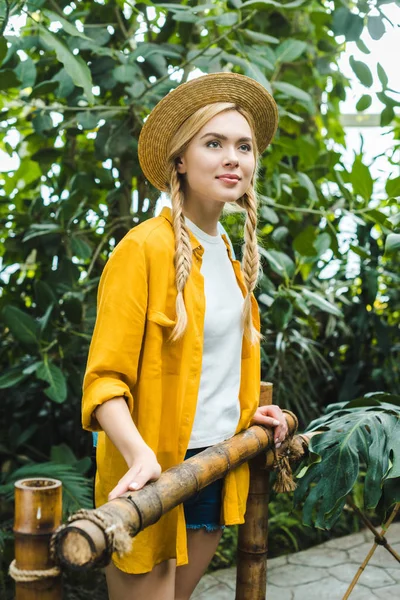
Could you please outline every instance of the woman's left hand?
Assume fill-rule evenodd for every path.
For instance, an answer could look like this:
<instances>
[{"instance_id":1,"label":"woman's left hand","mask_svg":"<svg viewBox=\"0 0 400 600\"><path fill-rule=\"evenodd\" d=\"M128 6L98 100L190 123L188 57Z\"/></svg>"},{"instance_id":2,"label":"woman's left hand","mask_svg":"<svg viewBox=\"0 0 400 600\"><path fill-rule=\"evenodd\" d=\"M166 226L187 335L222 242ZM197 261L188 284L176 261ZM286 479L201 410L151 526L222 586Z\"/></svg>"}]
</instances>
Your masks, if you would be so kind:
<instances>
[{"instance_id":1,"label":"woman's left hand","mask_svg":"<svg viewBox=\"0 0 400 600\"><path fill-rule=\"evenodd\" d=\"M285 416L281 409L276 405L265 405L257 408L250 425L256 425L271 426L275 428L274 437L275 447L279 448L284 440L288 432L288 428Z\"/></svg>"}]
</instances>

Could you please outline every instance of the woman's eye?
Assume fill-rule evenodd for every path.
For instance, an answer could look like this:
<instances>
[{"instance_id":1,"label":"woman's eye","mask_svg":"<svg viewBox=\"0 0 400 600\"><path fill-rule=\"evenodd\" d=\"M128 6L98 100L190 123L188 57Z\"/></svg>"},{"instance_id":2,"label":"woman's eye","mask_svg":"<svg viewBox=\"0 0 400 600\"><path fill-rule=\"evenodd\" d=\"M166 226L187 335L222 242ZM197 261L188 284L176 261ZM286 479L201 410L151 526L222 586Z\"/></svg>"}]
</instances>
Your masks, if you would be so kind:
<instances>
[{"instance_id":1,"label":"woman's eye","mask_svg":"<svg viewBox=\"0 0 400 600\"><path fill-rule=\"evenodd\" d=\"M251 147L247 144L243 144L239 147L241 148L245 147L248 152L252 151L251 150ZM211 144L220 144L220 142L216 140L214 140L207 143L207 147Z\"/></svg>"}]
</instances>

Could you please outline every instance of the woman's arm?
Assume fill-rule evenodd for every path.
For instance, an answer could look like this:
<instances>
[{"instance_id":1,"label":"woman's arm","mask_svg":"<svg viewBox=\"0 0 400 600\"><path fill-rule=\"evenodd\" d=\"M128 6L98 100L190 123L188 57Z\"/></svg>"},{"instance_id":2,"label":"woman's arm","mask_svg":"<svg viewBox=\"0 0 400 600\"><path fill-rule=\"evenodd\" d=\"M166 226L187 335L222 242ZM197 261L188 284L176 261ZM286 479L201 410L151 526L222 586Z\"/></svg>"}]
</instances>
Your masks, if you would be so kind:
<instances>
[{"instance_id":1,"label":"woman's arm","mask_svg":"<svg viewBox=\"0 0 400 600\"><path fill-rule=\"evenodd\" d=\"M95 414L97 420L101 427L124 458L128 466L128 470L108 496L109 501L130 490L137 490L142 488L147 482L157 480L161 473L161 468L153 451L143 440L132 419L125 398L121 397L116 397L97 407Z\"/></svg>"}]
</instances>

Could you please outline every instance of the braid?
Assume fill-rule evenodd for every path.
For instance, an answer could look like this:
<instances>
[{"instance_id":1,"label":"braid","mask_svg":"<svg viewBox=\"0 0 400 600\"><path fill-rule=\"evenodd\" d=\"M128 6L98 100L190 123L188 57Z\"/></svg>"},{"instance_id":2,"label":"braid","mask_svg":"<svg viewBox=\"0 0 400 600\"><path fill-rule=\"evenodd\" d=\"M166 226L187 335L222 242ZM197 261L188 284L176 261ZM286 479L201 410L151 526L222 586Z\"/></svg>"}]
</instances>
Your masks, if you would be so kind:
<instances>
[{"instance_id":1,"label":"braid","mask_svg":"<svg viewBox=\"0 0 400 600\"><path fill-rule=\"evenodd\" d=\"M251 187L242 198L240 203L246 211L246 217L244 231L244 238L245 242L242 263L242 267L245 281L248 293L245 299L243 311L243 316L244 334L250 340L252 344L263 339L263 337L254 326L252 321L251 306L251 295L256 286L260 270L260 259L257 242L257 198L253 187Z\"/></svg>"},{"instance_id":2,"label":"braid","mask_svg":"<svg viewBox=\"0 0 400 600\"><path fill-rule=\"evenodd\" d=\"M170 337L170 341L175 341L182 336L187 326L187 314L183 295L183 291L192 267L192 250L189 233L184 220L183 207L184 195L180 185L180 180L176 168L171 171L170 186L170 194L172 206L172 214L175 243L175 253L174 258L175 274L175 278L177 290L176 307L177 321Z\"/></svg>"}]
</instances>

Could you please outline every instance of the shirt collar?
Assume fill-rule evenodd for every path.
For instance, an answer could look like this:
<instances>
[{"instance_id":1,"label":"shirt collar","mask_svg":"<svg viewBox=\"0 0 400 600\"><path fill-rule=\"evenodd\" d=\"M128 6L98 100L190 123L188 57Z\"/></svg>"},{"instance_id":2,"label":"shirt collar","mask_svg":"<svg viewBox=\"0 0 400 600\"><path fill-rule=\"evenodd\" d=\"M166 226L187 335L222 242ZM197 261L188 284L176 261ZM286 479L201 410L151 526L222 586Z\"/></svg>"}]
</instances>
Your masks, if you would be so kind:
<instances>
[{"instance_id":1,"label":"shirt collar","mask_svg":"<svg viewBox=\"0 0 400 600\"><path fill-rule=\"evenodd\" d=\"M192 249L193 251L199 249L201 250L201 255L205 251L203 247L198 240L189 228L189 233ZM172 225L172 211L170 207L164 206L159 216L166 218ZM231 261L233 260L232 257L230 244L225 234L221 234L228 251L228 255Z\"/></svg>"}]
</instances>

